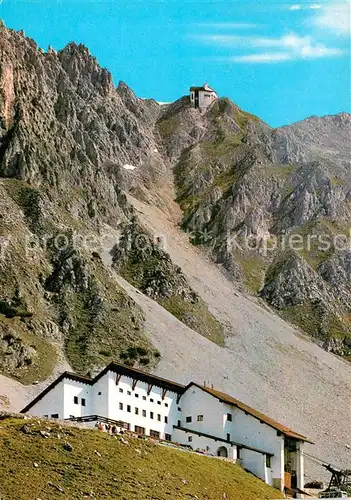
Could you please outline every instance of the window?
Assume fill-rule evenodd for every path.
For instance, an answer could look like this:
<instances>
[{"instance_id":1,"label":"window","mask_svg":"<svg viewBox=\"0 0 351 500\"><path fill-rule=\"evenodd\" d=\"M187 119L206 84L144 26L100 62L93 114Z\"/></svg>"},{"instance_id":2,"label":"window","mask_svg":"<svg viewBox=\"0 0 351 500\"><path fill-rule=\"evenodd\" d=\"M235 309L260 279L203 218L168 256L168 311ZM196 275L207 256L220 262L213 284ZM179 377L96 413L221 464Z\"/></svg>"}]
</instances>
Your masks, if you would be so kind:
<instances>
[{"instance_id":1,"label":"window","mask_svg":"<svg viewBox=\"0 0 351 500\"><path fill-rule=\"evenodd\" d=\"M84 408L86 405L86 400L83 398L81 398L81 404Z\"/></svg>"},{"instance_id":2,"label":"window","mask_svg":"<svg viewBox=\"0 0 351 500\"><path fill-rule=\"evenodd\" d=\"M48 418L48 415L44 415L45 418ZM74 418L74 416L70 415L70 418Z\"/></svg>"},{"instance_id":3,"label":"window","mask_svg":"<svg viewBox=\"0 0 351 500\"><path fill-rule=\"evenodd\" d=\"M239 446L237 449L237 459L240 459L241 452L241 448Z\"/></svg>"},{"instance_id":4,"label":"window","mask_svg":"<svg viewBox=\"0 0 351 500\"><path fill-rule=\"evenodd\" d=\"M230 421L231 423L232 419L232 414L231 413L227 413L227 421Z\"/></svg>"},{"instance_id":5,"label":"window","mask_svg":"<svg viewBox=\"0 0 351 500\"><path fill-rule=\"evenodd\" d=\"M123 393L123 389L121 388L119 388L119 392L122 393Z\"/></svg>"},{"instance_id":6,"label":"window","mask_svg":"<svg viewBox=\"0 0 351 500\"><path fill-rule=\"evenodd\" d=\"M130 424L122 421L119 421L118 426L124 428L122 429L130 430Z\"/></svg>"},{"instance_id":7,"label":"window","mask_svg":"<svg viewBox=\"0 0 351 500\"><path fill-rule=\"evenodd\" d=\"M135 397L138 398L139 396L139 394L135 393Z\"/></svg>"},{"instance_id":8,"label":"window","mask_svg":"<svg viewBox=\"0 0 351 500\"><path fill-rule=\"evenodd\" d=\"M271 456L267 455L266 456L266 466L267 468L271 468Z\"/></svg>"},{"instance_id":9,"label":"window","mask_svg":"<svg viewBox=\"0 0 351 500\"><path fill-rule=\"evenodd\" d=\"M164 403L164 406L167 407L169 406L168 403Z\"/></svg>"},{"instance_id":10,"label":"window","mask_svg":"<svg viewBox=\"0 0 351 500\"><path fill-rule=\"evenodd\" d=\"M192 422L192 418L193 417L190 416L186 417L186 421L187 423L191 423Z\"/></svg>"},{"instance_id":11,"label":"window","mask_svg":"<svg viewBox=\"0 0 351 500\"><path fill-rule=\"evenodd\" d=\"M147 399L146 396L142 396L142 399L145 400Z\"/></svg>"},{"instance_id":12,"label":"window","mask_svg":"<svg viewBox=\"0 0 351 500\"><path fill-rule=\"evenodd\" d=\"M123 403L120 402L119 405L119 410L123 410Z\"/></svg>"},{"instance_id":13,"label":"window","mask_svg":"<svg viewBox=\"0 0 351 500\"><path fill-rule=\"evenodd\" d=\"M188 442L192 442L192 436L189 436L188 438Z\"/></svg>"},{"instance_id":14,"label":"window","mask_svg":"<svg viewBox=\"0 0 351 500\"><path fill-rule=\"evenodd\" d=\"M127 395L131 395L131 391L127 391Z\"/></svg>"},{"instance_id":15,"label":"window","mask_svg":"<svg viewBox=\"0 0 351 500\"><path fill-rule=\"evenodd\" d=\"M144 435L145 433L145 428L138 426L135 425L134 429L136 430L134 431L140 435Z\"/></svg>"},{"instance_id":16,"label":"window","mask_svg":"<svg viewBox=\"0 0 351 500\"><path fill-rule=\"evenodd\" d=\"M139 414L139 410L136 406L135 408L135 414L138 415Z\"/></svg>"},{"instance_id":17,"label":"window","mask_svg":"<svg viewBox=\"0 0 351 500\"><path fill-rule=\"evenodd\" d=\"M74 404L79 404L79 401L77 396L74 396Z\"/></svg>"},{"instance_id":18,"label":"window","mask_svg":"<svg viewBox=\"0 0 351 500\"><path fill-rule=\"evenodd\" d=\"M129 405L127 405L127 412L131 412L131 406Z\"/></svg>"},{"instance_id":19,"label":"window","mask_svg":"<svg viewBox=\"0 0 351 500\"><path fill-rule=\"evenodd\" d=\"M227 433L227 441L230 441L231 438L230 433Z\"/></svg>"},{"instance_id":20,"label":"window","mask_svg":"<svg viewBox=\"0 0 351 500\"><path fill-rule=\"evenodd\" d=\"M198 415L197 417L197 421L200 422L204 421L203 420L203 415Z\"/></svg>"},{"instance_id":21,"label":"window","mask_svg":"<svg viewBox=\"0 0 351 500\"><path fill-rule=\"evenodd\" d=\"M59 418L59 414L51 414L51 418L56 419L58 419Z\"/></svg>"},{"instance_id":22,"label":"window","mask_svg":"<svg viewBox=\"0 0 351 500\"><path fill-rule=\"evenodd\" d=\"M152 412L150 412L150 419L153 419L154 417L154 413Z\"/></svg>"},{"instance_id":23,"label":"window","mask_svg":"<svg viewBox=\"0 0 351 500\"><path fill-rule=\"evenodd\" d=\"M147 416L146 410L142 410L142 416L145 417Z\"/></svg>"},{"instance_id":24,"label":"window","mask_svg":"<svg viewBox=\"0 0 351 500\"><path fill-rule=\"evenodd\" d=\"M102 396L102 392L98 392L99 397L101 394Z\"/></svg>"},{"instance_id":25,"label":"window","mask_svg":"<svg viewBox=\"0 0 351 500\"><path fill-rule=\"evenodd\" d=\"M168 421L168 417L166 415L164 418L164 421L167 425Z\"/></svg>"},{"instance_id":26,"label":"window","mask_svg":"<svg viewBox=\"0 0 351 500\"><path fill-rule=\"evenodd\" d=\"M155 401L151 398L150 397L150 402L153 403Z\"/></svg>"},{"instance_id":27,"label":"window","mask_svg":"<svg viewBox=\"0 0 351 500\"><path fill-rule=\"evenodd\" d=\"M172 436L169 434L165 434L165 440L167 441L171 441L172 440Z\"/></svg>"},{"instance_id":28,"label":"window","mask_svg":"<svg viewBox=\"0 0 351 500\"><path fill-rule=\"evenodd\" d=\"M181 412L182 411L180 406L179 408L178 406L178 411Z\"/></svg>"},{"instance_id":29,"label":"window","mask_svg":"<svg viewBox=\"0 0 351 500\"><path fill-rule=\"evenodd\" d=\"M161 421L161 416L159 413L157 416L157 420L160 421Z\"/></svg>"},{"instance_id":30,"label":"window","mask_svg":"<svg viewBox=\"0 0 351 500\"><path fill-rule=\"evenodd\" d=\"M157 401L157 404L161 405L161 401Z\"/></svg>"},{"instance_id":31,"label":"window","mask_svg":"<svg viewBox=\"0 0 351 500\"><path fill-rule=\"evenodd\" d=\"M150 430L150 435L151 437L160 438L160 432L154 430Z\"/></svg>"},{"instance_id":32,"label":"window","mask_svg":"<svg viewBox=\"0 0 351 500\"><path fill-rule=\"evenodd\" d=\"M181 427L181 420L178 420L178 427Z\"/></svg>"}]
</instances>

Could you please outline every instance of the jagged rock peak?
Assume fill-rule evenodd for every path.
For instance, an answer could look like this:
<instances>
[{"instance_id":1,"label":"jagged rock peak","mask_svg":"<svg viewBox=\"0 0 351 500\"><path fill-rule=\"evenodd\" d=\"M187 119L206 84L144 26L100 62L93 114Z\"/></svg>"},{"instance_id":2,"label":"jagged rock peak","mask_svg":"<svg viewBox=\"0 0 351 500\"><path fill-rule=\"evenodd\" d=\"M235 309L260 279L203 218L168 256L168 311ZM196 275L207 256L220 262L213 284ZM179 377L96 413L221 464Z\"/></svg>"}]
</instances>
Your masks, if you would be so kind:
<instances>
[{"instance_id":1,"label":"jagged rock peak","mask_svg":"<svg viewBox=\"0 0 351 500\"><path fill-rule=\"evenodd\" d=\"M112 74L105 68L100 67L95 57L91 55L88 49L85 45L71 42L65 48L58 52L58 57L64 70L66 71L72 83L78 86L78 84L82 79L89 80L98 91L105 95L113 90Z\"/></svg>"}]
</instances>

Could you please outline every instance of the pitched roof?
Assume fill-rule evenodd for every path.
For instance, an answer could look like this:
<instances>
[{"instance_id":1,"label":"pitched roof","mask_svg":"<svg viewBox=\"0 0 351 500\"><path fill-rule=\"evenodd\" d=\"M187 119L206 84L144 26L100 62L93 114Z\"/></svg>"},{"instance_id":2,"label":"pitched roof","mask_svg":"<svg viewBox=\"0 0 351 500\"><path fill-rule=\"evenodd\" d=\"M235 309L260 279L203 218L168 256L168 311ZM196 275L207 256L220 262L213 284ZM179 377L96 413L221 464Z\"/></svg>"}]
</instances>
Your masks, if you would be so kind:
<instances>
[{"instance_id":1,"label":"pitched roof","mask_svg":"<svg viewBox=\"0 0 351 500\"><path fill-rule=\"evenodd\" d=\"M194 86L190 87L190 91L198 91L215 92L209 85L205 83L203 86Z\"/></svg>"},{"instance_id":2,"label":"pitched roof","mask_svg":"<svg viewBox=\"0 0 351 500\"><path fill-rule=\"evenodd\" d=\"M90 385L92 385L93 381L90 377L83 376L70 372L64 372L55 380L49 385L39 394L24 408L19 413L25 413L39 401L57 385L64 379L68 379L76 381Z\"/></svg>"},{"instance_id":3,"label":"pitched roof","mask_svg":"<svg viewBox=\"0 0 351 500\"><path fill-rule=\"evenodd\" d=\"M113 362L108 365L98 374L93 378L79 375L69 372L64 372L53 382L47 387L24 408L20 412L25 413L31 408L64 379L69 379L90 385L94 385L96 381L97 381L109 371L115 372L115 373L131 377L134 377L141 381L143 381L179 394L183 393L185 389L185 386L169 380L150 374L144 371L114 362Z\"/></svg>"},{"instance_id":4,"label":"pitched roof","mask_svg":"<svg viewBox=\"0 0 351 500\"><path fill-rule=\"evenodd\" d=\"M118 374L128 376L133 378L133 376L139 380L148 383L164 388L170 391L182 394L185 390L185 386L167 379L162 378L151 374L136 368L130 367L116 362L112 362L103 369L93 380L93 384L100 378L104 375L109 371L112 371Z\"/></svg>"},{"instance_id":5,"label":"pitched roof","mask_svg":"<svg viewBox=\"0 0 351 500\"><path fill-rule=\"evenodd\" d=\"M187 387L188 388L193 385L194 385L223 402L236 407L249 414L260 421L279 431L286 436L295 439L308 442L313 444L308 438L292 430L260 412L254 409L242 402L231 396L217 390L194 383L190 383Z\"/></svg>"}]
</instances>

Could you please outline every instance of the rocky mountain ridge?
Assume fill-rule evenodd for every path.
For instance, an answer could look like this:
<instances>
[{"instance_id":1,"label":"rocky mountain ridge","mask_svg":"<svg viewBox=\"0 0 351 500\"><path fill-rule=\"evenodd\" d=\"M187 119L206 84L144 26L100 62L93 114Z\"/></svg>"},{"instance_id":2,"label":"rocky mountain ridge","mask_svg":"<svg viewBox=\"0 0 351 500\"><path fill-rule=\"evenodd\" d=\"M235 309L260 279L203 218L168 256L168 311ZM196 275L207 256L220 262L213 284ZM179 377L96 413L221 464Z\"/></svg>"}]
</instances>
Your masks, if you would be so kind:
<instances>
[{"instance_id":1,"label":"rocky mountain ridge","mask_svg":"<svg viewBox=\"0 0 351 500\"><path fill-rule=\"evenodd\" d=\"M221 99L208 110L206 132L190 146L176 160L174 170L179 202L183 210L182 227L190 232L193 243L205 247L216 262L223 264L232 280L243 282L252 292L257 293L279 310L282 315L313 336L324 348L345 356L350 355L350 279L349 259L350 255L350 189L346 158L350 147L351 117L347 113L325 119L332 133L328 136L323 119L312 118L291 127L273 130L255 117L251 117L228 100ZM178 133L177 122L183 123L175 114L173 135ZM338 128L341 130L339 144L336 138ZM319 294L312 291L318 281ZM306 147L302 150L302 138L305 138ZM320 132L318 148L314 145ZM274 293L280 300L273 300ZM163 135L167 140L167 128Z\"/></svg>"},{"instance_id":2,"label":"rocky mountain ridge","mask_svg":"<svg viewBox=\"0 0 351 500\"><path fill-rule=\"evenodd\" d=\"M3 236L7 255L16 249L17 265L5 258L2 262L3 349L6 370L16 374L16 363L27 370L38 347L23 344L12 331L16 318L20 318L20 330L40 331L39 338L46 339L49 351L51 339L63 342L65 355L75 369L86 370L120 355L126 360L123 332L129 320L137 333L128 349L141 349L143 364L152 363L153 356L142 333L139 345L134 345L142 329L142 316L111 282L98 251L75 246L77 233L82 244L87 237L101 239L105 230L119 240L115 253L123 242L123 228L130 220L137 220L133 206L127 201L126 192L166 210L171 202L172 168L183 215L182 227L190 232L190 241L209 250L211 257L224 266L230 278L259 294L285 316L316 338L326 348L347 357L350 353L349 251L303 249L286 256L280 249L282 236L311 231L316 239L325 231L331 236L339 230L345 234L350 215L346 159L350 146L345 138L350 128L350 115L344 114L324 119L310 118L299 124L274 130L226 99L221 99L205 112L191 108L187 96L168 106L159 106L155 101L139 100L123 82L115 89L110 74L99 66L86 47L72 43L57 53L51 49L46 54L22 34L1 28L1 178L5 214L9 214L8 204L12 204L12 218L5 217ZM193 306L200 300L187 284L183 275L183 290L177 299L164 295L162 304L188 325L223 343L224 331L201 302L201 308ZM156 296L162 275L164 290L182 270L160 267L170 257L152 243L151 260L146 262L151 287L146 287L149 295ZM115 324L122 320L123 325L116 349L109 339ZM121 273L143 291L147 290L135 278L136 268ZM15 229L25 238L25 249L12 237ZM98 355L93 347L99 337L104 346ZM28 267L28 243L36 265ZM130 265L130 248L124 251L124 263ZM169 185L171 190L160 196L160 188ZM29 270L30 277L24 284L22 278ZM185 296L197 297L186 305ZM144 258L133 257L139 267ZM136 172L123 169L130 164ZM250 248L250 237L257 249ZM345 146L341 152L339 136Z\"/></svg>"},{"instance_id":3,"label":"rocky mountain ridge","mask_svg":"<svg viewBox=\"0 0 351 500\"><path fill-rule=\"evenodd\" d=\"M190 107L187 96L168 106L159 106L155 101L138 99L123 82L116 89L108 72L102 69L84 46L73 43L57 53L51 49L46 54L21 33L1 27L0 42L0 372L25 384L45 380L63 366L85 374L113 359L137 365L182 382L209 380L265 413L286 423L316 440L324 457L343 461L349 435L344 423L339 397L348 402L350 374L347 362L319 349L266 307L264 300L329 350L348 357L350 252L334 249L320 251L311 239L311 250L269 251L285 237L294 234L345 234L351 220L346 162L349 115L325 119L333 131L333 139L319 145L324 155L310 156L316 141L314 134L305 150L298 132L275 130L224 98L205 113ZM26 400L48 382L24 388L14 382L15 391L0 392L0 401L19 410L24 403L15 394L25 394ZM267 241L266 250L245 248L249 240ZM323 437L331 428L337 437L325 446ZM13 383L0 377L5 388ZM326 397L331 405L324 409ZM337 127L342 139L338 144Z\"/></svg>"}]
</instances>

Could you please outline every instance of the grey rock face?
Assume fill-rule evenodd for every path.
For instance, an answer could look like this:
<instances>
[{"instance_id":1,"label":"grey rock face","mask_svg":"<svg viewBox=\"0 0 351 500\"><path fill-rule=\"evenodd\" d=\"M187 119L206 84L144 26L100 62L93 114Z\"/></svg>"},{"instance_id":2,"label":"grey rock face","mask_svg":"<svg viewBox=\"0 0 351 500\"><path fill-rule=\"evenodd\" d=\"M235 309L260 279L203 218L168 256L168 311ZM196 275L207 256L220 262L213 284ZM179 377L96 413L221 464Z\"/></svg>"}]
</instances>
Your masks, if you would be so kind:
<instances>
[{"instance_id":1,"label":"grey rock face","mask_svg":"<svg viewBox=\"0 0 351 500\"><path fill-rule=\"evenodd\" d=\"M115 88L110 74L99 66L86 47L72 43L57 53L52 50L41 52L33 41L14 31L1 28L0 37L0 189L1 193L0 210L0 230L9 236L3 251L5 258L0 260L0 303L11 299L18 287L31 312L31 318L16 322L25 312L15 310L11 324L0 324L1 362L2 370L11 375L26 376L25 366L32 362L34 379L48 376L39 368L45 365L43 346L54 341L60 343L73 368L83 372L95 366L104 365L108 359L117 359L123 354L125 361L138 362L138 357L131 359L125 353L134 346L145 353L144 363L153 362L154 351L144 334L142 312L120 288L104 267L94 246L79 243L72 245L74 235L84 242L86 238L99 241L104 223L116 228L134 214L123 190L150 180L150 170L134 174L122 168L127 164L137 167L148 162L156 145L153 135L153 127L160 108L155 102L142 102L123 84ZM53 243L56 237L69 241L69 248L61 250ZM21 342L9 347L6 340L10 334ZM54 349L45 353L52 361L48 371L56 362ZM42 346L33 354L29 345Z\"/></svg>"},{"instance_id":2,"label":"grey rock face","mask_svg":"<svg viewBox=\"0 0 351 500\"><path fill-rule=\"evenodd\" d=\"M332 352L348 355L347 343L351 332L351 325L348 319L350 308L349 298L351 293L348 262L349 234L351 214L349 181L350 115L344 114L322 118L313 117L298 124L273 130L255 118L219 100L219 110L213 109L197 118L195 124L201 120L202 134L191 147L187 141L183 154L179 154L174 169L178 192L178 200L183 210L183 227L190 231L192 241L205 246L216 262L222 263L232 279L246 284L251 291L258 292L272 305L279 310L291 308L290 320L294 321L293 308L309 303L314 320L304 325L302 313L298 326L313 335L338 339L339 351L335 344ZM317 324L321 308L328 318L320 328ZM294 245L294 237L302 241L298 249ZM338 252L338 242L343 244L343 251ZM274 267L274 281L270 277Z\"/></svg>"},{"instance_id":3,"label":"grey rock face","mask_svg":"<svg viewBox=\"0 0 351 500\"><path fill-rule=\"evenodd\" d=\"M12 236L18 233L18 239L7 249L13 260L0 261L0 305L13 295L12 280L32 307L33 317L22 324L28 344L32 335L59 342L72 367L81 373L104 364L112 359L120 359L131 364L140 363L144 366L155 364L159 353L153 349L144 332L144 318L139 308L119 287L112 272L105 267L100 256L102 235L106 230L117 233L135 217L135 211L127 200L127 190L161 206L164 201L157 191L168 183L167 163L162 156L156 124L162 109L155 101L138 99L123 81L115 88L110 74L100 66L85 46L71 43L61 51L39 51L35 43L19 33L3 28L0 34L1 67L0 134L0 190L4 189L4 199L0 204L8 214L12 210L15 216L5 229ZM149 272L145 289L150 296L164 299L174 297L189 304L195 304L198 300L181 271L174 266L169 256L154 246L151 259L160 263L155 272ZM17 365L22 366L16 356L11 366L7 361L7 372L13 374ZM27 263L28 245L30 240L31 255L36 262ZM34 365L42 363L43 349ZM61 248L57 241L64 241L68 244ZM97 252L90 240L98 242ZM200 305L213 320L205 305ZM27 359L25 346L22 358Z\"/></svg>"},{"instance_id":4,"label":"grey rock face","mask_svg":"<svg viewBox=\"0 0 351 500\"><path fill-rule=\"evenodd\" d=\"M350 162L351 148L350 142L351 130L351 116L347 113L339 113L341 114L322 117L311 117L293 125L282 127L274 131L272 139L273 147L275 151L275 160L281 163L305 163L309 161L321 160L330 172L342 177L350 177Z\"/></svg>"},{"instance_id":5,"label":"grey rock face","mask_svg":"<svg viewBox=\"0 0 351 500\"><path fill-rule=\"evenodd\" d=\"M318 270L323 279L325 280L333 290L338 299L349 309L351 309L350 281L351 279L351 251L344 251L342 252L336 252L327 260L321 264Z\"/></svg>"}]
</instances>

